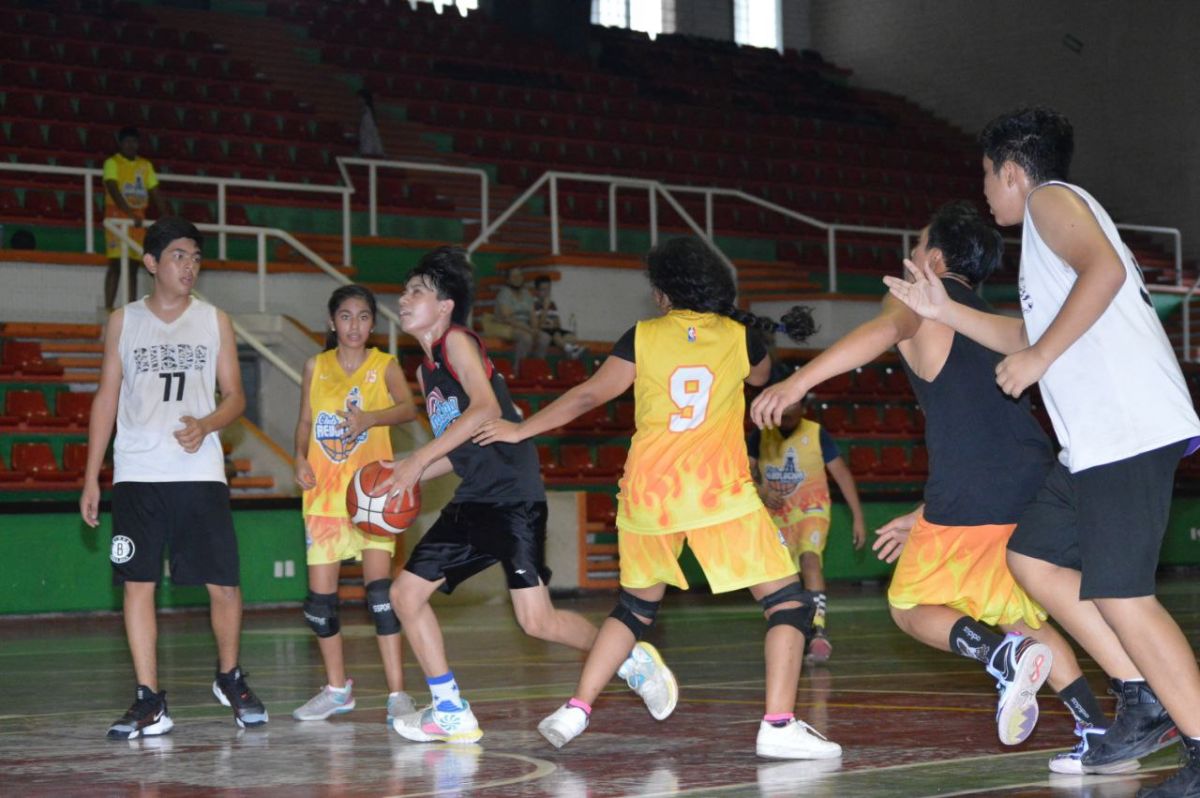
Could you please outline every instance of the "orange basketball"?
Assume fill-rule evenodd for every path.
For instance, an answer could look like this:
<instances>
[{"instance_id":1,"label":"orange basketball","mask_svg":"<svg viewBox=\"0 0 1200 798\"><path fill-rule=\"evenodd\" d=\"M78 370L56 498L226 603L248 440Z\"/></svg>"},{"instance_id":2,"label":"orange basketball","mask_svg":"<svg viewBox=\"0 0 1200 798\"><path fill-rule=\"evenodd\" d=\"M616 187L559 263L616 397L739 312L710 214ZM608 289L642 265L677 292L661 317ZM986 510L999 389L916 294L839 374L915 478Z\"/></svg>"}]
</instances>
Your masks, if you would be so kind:
<instances>
[{"instance_id":1,"label":"orange basketball","mask_svg":"<svg viewBox=\"0 0 1200 798\"><path fill-rule=\"evenodd\" d=\"M406 501L407 496L400 496L389 503L385 492L378 487L391 473L380 460L363 465L354 475L347 487L346 502L347 512L352 522L362 531L376 536L398 535L410 526L420 512L420 485L415 485L411 492L411 501Z\"/></svg>"}]
</instances>

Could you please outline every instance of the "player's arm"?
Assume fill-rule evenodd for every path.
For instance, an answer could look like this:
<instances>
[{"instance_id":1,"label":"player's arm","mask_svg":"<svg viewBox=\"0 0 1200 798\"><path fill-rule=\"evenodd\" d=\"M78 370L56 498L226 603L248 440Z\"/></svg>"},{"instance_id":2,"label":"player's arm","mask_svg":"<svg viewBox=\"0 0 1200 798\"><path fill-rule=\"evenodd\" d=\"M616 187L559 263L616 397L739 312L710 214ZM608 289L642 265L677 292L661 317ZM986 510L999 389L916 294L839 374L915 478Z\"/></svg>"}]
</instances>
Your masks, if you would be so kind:
<instances>
[{"instance_id":1,"label":"player's arm","mask_svg":"<svg viewBox=\"0 0 1200 798\"><path fill-rule=\"evenodd\" d=\"M909 513L895 518L876 530L877 540L872 544L872 549L877 552L877 557L887 563L894 562L901 554L918 516L924 508L923 503Z\"/></svg>"},{"instance_id":2,"label":"player's arm","mask_svg":"<svg viewBox=\"0 0 1200 798\"><path fill-rule=\"evenodd\" d=\"M245 409L245 399L237 356L236 339L230 319L223 311L218 310L219 350L217 355L216 376L221 398L213 412L199 419L189 416L180 417L184 427L173 434L187 452L192 453L198 451L206 436L223 429L239 417Z\"/></svg>"},{"instance_id":3,"label":"player's arm","mask_svg":"<svg viewBox=\"0 0 1200 798\"><path fill-rule=\"evenodd\" d=\"M888 296L883 299L881 311L875 318L857 327L785 380L764 390L753 402L751 408L751 420L761 428L778 426L785 410L800 401L812 388L833 377L870 363L898 343L915 335L922 321L920 316L894 297Z\"/></svg>"},{"instance_id":4,"label":"player's arm","mask_svg":"<svg viewBox=\"0 0 1200 798\"><path fill-rule=\"evenodd\" d=\"M765 355L760 359L758 363L752 365L749 373L744 382L749 385L756 387L764 385L769 380L772 362L769 355Z\"/></svg>"},{"instance_id":5,"label":"player's arm","mask_svg":"<svg viewBox=\"0 0 1200 798\"><path fill-rule=\"evenodd\" d=\"M469 441L479 428L489 420L500 418L501 408L488 378L479 345L473 337L460 330L452 330L445 340L445 353L449 366L457 376L470 401L467 409L439 436L420 447L403 460L398 460L393 466L393 474L382 483L392 496L408 492L410 488L422 479L425 471L463 444Z\"/></svg>"},{"instance_id":6,"label":"player's arm","mask_svg":"<svg viewBox=\"0 0 1200 798\"><path fill-rule=\"evenodd\" d=\"M156 187L150 189L148 195L150 203L156 210L157 217L161 218L170 214L165 200L160 191Z\"/></svg>"},{"instance_id":7,"label":"player's arm","mask_svg":"<svg viewBox=\"0 0 1200 798\"><path fill-rule=\"evenodd\" d=\"M1030 213L1035 226L1050 249L1077 273L1077 278L1057 315L1037 342L1023 351L1012 354L997 367L997 382L1008 395L1017 396L1043 376L1050 365L1095 323L1110 305L1127 277L1124 265L1087 204L1078 194L1062 186L1049 186L1033 192L1029 200Z\"/></svg>"},{"instance_id":8,"label":"player's arm","mask_svg":"<svg viewBox=\"0 0 1200 798\"><path fill-rule=\"evenodd\" d=\"M113 179L104 179L104 185L106 190L116 206L124 213L133 216L134 212L121 193L117 180Z\"/></svg>"},{"instance_id":9,"label":"player's arm","mask_svg":"<svg viewBox=\"0 0 1200 798\"><path fill-rule=\"evenodd\" d=\"M315 474L307 460L308 451L312 430L312 411L310 397L312 377L315 366L315 357L307 360L304 367L301 386L301 404L294 439L294 470L296 483L306 490L310 490L316 486Z\"/></svg>"},{"instance_id":10,"label":"player's arm","mask_svg":"<svg viewBox=\"0 0 1200 798\"><path fill-rule=\"evenodd\" d=\"M865 522L861 502L858 494L856 482L844 459L839 456L826 463L826 468L837 484L850 509L852 516L852 533L854 545L857 550L865 544Z\"/></svg>"},{"instance_id":11,"label":"player's arm","mask_svg":"<svg viewBox=\"0 0 1200 798\"><path fill-rule=\"evenodd\" d=\"M96 527L99 523L98 507L100 498L99 474L112 434L117 413L120 390L123 374L119 345L123 323L124 309L118 309L111 314L106 329L99 385L92 406L89 419L87 455L80 506L81 515L85 523L91 527Z\"/></svg>"},{"instance_id":12,"label":"player's arm","mask_svg":"<svg viewBox=\"0 0 1200 798\"><path fill-rule=\"evenodd\" d=\"M497 418L482 426L474 437L475 442L484 445L495 443L516 443L560 427L590 410L621 395L632 385L636 376L635 364L619 357L609 356L588 380L574 387L543 409L517 424Z\"/></svg>"},{"instance_id":13,"label":"player's arm","mask_svg":"<svg viewBox=\"0 0 1200 798\"><path fill-rule=\"evenodd\" d=\"M1004 354L1017 352L1029 346L1023 319L981 311L961 304L950 299L940 279L929 265L919 267L907 258L904 263L909 275L908 280L886 275L883 279L891 294L921 317L941 322L985 347Z\"/></svg>"}]
</instances>

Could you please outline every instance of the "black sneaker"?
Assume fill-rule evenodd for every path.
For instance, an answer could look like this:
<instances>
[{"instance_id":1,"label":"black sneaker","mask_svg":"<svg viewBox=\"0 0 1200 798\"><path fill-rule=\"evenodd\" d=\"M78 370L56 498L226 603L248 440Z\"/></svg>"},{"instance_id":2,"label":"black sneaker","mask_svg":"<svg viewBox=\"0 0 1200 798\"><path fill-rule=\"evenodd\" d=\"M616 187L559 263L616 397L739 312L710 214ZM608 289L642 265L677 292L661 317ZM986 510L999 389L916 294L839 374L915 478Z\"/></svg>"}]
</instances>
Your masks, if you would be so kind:
<instances>
[{"instance_id":1,"label":"black sneaker","mask_svg":"<svg viewBox=\"0 0 1200 798\"><path fill-rule=\"evenodd\" d=\"M213 694L222 705L233 708L237 725L242 728L262 726L268 722L268 714L263 704L246 684L245 675L238 666L226 674L218 672L212 687Z\"/></svg>"},{"instance_id":2,"label":"black sneaker","mask_svg":"<svg viewBox=\"0 0 1200 798\"><path fill-rule=\"evenodd\" d=\"M1177 728L1147 683L1143 681L1122 682L1113 678L1109 692L1117 698L1117 708L1115 718L1104 734L1080 759L1085 771L1123 760L1139 759L1178 741L1179 735Z\"/></svg>"},{"instance_id":3,"label":"black sneaker","mask_svg":"<svg viewBox=\"0 0 1200 798\"><path fill-rule=\"evenodd\" d=\"M168 713L164 691L157 693L145 685L137 685L135 702L122 717L110 726L106 736L110 739L133 739L143 736L153 736L167 734L173 727L173 722Z\"/></svg>"},{"instance_id":4,"label":"black sneaker","mask_svg":"<svg viewBox=\"0 0 1200 798\"><path fill-rule=\"evenodd\" d=\"M1139 790L1136 798L1200 798L1200 742L1186 738L1182 738L1184 742L1184 754L1182 767L1168 779L1156 785Z\"/></svg>"}]
</instances>

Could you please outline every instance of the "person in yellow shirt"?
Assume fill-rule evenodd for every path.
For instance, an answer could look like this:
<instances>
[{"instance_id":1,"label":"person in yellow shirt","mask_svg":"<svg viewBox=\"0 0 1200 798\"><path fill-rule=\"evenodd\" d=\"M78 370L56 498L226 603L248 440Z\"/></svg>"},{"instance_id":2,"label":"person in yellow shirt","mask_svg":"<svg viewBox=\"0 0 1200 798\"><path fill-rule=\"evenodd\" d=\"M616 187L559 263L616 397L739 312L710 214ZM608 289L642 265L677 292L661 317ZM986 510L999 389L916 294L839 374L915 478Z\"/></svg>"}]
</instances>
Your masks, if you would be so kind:
<instances>
[{"instance_id":1,"label":"person in yellow shirt","mask_svg":"<svg viewBox=\"0 0 1200 798\"><path fill-rule=\"evenodd\" d=\"M303 606L304 617L316 634L329 682L315 696L292 713L297 720L320 720L355 709L351 680L347 677L344 663L337 591L340 563L348 558L362 560L368 612L374 621L389 692L388 719L414 710L413 700L403 690L400 623L389 602L395 536L379 537L363 532L349 520L345 500L347 487L356 470L372 461L392 459L389 426L415 420L416 411L409 388L395 357L366 345L376 319L376 299L368 288L347 284L335 290L329 300L329 326L325 350L307 361L303 375L301 407L295 435L295 480L303 488L309 591Z\"/></svg>"},{"instance_id":2,"label":"person in yellow shirt","mask_svg":"<svg viewBox=\"0 0 1200 798\"><path fill-rule=\"evenodd\" d=\"M826 471L834 478L851 511L853 544L857 550L864 546L866 537L863 512L855 481L832 436L817 422L803 418L803 405L799 403L785 410L780 427L755 430L747 441L751 470L763 501L797 561L805 588L813 592L816 605L812 636L808 639L807 657L814 663L827 662L833 648L826 634L826 586L822 568L831 520L831 500Z\"/></svg>"},{"instance_id":3,"label":"person in yellow shirt","mask_svg":"<svg viewBox=\"0 0 1200 798\"><path fill-rule=\"evenodd\" d=\"M484 424L474 439L480 444L515 443L556 428L633 387L636 427L620 486L617 521L621 587L617 606L602 626L572 698L538 726L540 734L559 748L586 730L593 704L631 646L652 627L667 586L689 587L677 561L686 540L715 593L747 588L762 606L766 620L766 712L758 728L757 754L766 758L823 759L839 757L842 749L793 715L805 637L811 634L814 600L799 584L796 564L751 480L744 435L744 383L762 385L768 377L771 361L761 340L746 325L776 329L777 323L737 310L733 275L704 241L680 237L654 248L647 256L647 273L662 316L636 324L616 344L611 354L591 378L519 424L497 419ZM800 339L812 333L812 318L801 308L784 317L789 337Z\"/></svg>"},{"instance_id":4,"label":"person in yellow shirt","mask_svg":"<svg viewBox=\"0 0 1200 798\"><path fill-rule=\"evenodd\" d=\"M103 166L103 174L105 202L104 218L134 219L134 225L129 234L139 245L143 241L147 207L152 206L159 217L169 215L165 201L157 189L158 179L151 162L139 155L140 135L136 127L124 127L117 133L118 152L106 159ZM119 239L106 229L106 255L109 262L105 282L105 308L111 311L114 306L119 283L121 247ZM136 299L136 269L129 277L127 300L131 302Z\"/></svg>"}]
</instances>

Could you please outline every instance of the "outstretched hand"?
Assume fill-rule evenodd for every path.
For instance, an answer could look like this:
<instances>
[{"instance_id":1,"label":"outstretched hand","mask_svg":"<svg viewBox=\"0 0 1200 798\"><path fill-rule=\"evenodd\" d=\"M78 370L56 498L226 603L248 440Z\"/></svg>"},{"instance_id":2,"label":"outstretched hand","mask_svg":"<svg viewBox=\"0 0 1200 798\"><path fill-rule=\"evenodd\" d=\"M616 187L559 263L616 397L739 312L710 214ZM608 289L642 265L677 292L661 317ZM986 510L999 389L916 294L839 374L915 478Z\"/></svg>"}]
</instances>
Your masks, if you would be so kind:
<instances>
[{"instance_id":1,"label":"outstretched hand","mask_svg":"<svg viewBox=\"0 0 1200 798\"><path fill-rule=\"evenodd\" d=\"M937 320L949 305L951 301L940 279L928 264L919 267L911 259L905 259L904 264L910 279L903 279L887 275L883 279L891 294L916 313L925 318Z\"/></svg>"},{"instance_id":2,"label":"outstretched hand","mask_svg":"<svg viewBox=\"0 0 1200 798\"><path fill-rule=\"evenodd\" d=\"M808 389L797 376L793 375L787 379L764 389L754 400L750 409L750 416L753 423L761 429L778 427L782 422L782 416L787 409L803 399Z\"/></svg>"}]
</instances>

